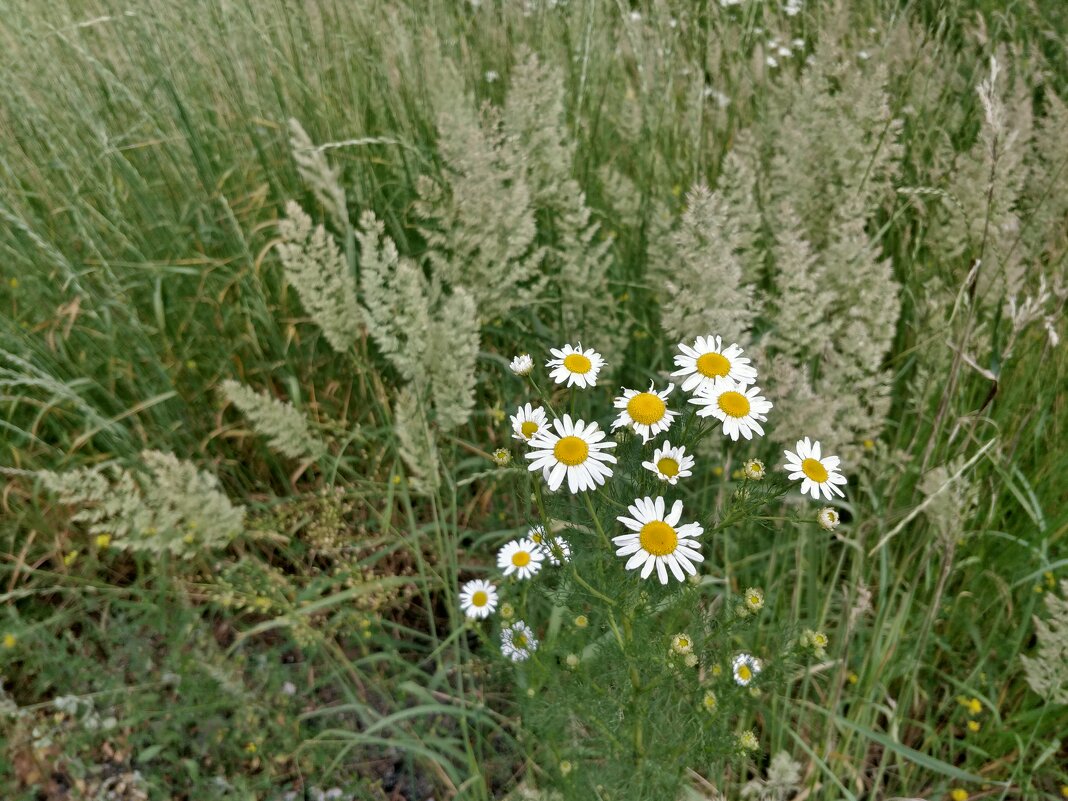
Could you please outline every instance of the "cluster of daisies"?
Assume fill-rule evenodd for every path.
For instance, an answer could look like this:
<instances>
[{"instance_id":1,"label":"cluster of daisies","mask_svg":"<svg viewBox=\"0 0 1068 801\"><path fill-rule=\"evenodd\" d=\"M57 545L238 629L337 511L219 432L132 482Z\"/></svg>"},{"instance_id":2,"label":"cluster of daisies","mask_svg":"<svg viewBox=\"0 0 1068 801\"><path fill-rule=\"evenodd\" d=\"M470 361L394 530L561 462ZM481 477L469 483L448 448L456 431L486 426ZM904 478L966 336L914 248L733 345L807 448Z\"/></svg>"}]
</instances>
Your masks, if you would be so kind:
<instances>
[{"instance_id":1,"label":"cluster of daisies","mask_svg":"<svg viewBox=\"0 0 1068 801\"><path fill-rule=\"evenodd\" d=\"M723 434L733 441L765 435L762 425L773 406L756 385L757 371L738 344L724 345L721 336L708 335L678 346L673 377L677 378L699 417L718 420ZM565 485L571 494L597 489L612 476L616 458L611 452L617 445L596 422L573 419L569 413L551 420L545 409L526 402L510 419L514 438L526 443L530 472L540 472L549 490L556 493ZM618 519L626 532L613 538L617 556L627 558L626 570L638 570L643 580L654 573L662 584L696 575L696 564L704 560L698 539L704 533L700 523L683 521L683 503L677 500L669 506L663 497L638 497ZM610 429L630 428L646 445L668 431L681 413L668 407L675 383L659 390L654 381L646 391L624 388L613 404L618 413ZM785 453L790 480L802 480L801 491L817 499L844 496L838 456L822 455L820 443L806 437ZM538 573L544 563L559 564L568 560L571 545L535 526L524 538L507 543L498 554L498 565L505 575L526 580ZM593 349L569 345L552 349L546 365L552 382L572 388L594 388L606 360ZM693 474L694 457L665 438L641 466L671 487ZM497 590L491 582L478 580L465 584L460 598L465 612L471 618L485 618L497 607ZM502 651L516 661L527 658L537 646L532 630L519 620L502 631ZM531 355L519 355L509 364L515 375L528 376L535 367ZM749 479L760 480L766 473L762 461L750 459L743 470ZM818 519L823 528L832 529L839 523L834 508L821 509Z\"/></svg>"}]
</instances>

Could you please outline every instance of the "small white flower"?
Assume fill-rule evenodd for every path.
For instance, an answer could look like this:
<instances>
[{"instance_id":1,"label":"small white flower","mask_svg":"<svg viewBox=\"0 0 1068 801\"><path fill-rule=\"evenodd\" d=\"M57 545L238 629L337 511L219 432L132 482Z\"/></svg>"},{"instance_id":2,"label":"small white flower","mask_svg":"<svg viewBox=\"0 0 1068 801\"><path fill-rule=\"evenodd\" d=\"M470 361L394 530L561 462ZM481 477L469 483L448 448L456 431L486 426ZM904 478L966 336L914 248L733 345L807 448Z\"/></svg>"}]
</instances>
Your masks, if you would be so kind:
<instances>
[{"instance_id":1,"label":"small white flower","mask_svg":"<svg viewBox=\"0 0 1068 801\"><path fill-rule=\"evenodd\" d=\"M528 579L538 573L545 557L540 548L531 539L523 539L510 541L499 549L497 557L497 564L504 572L505 577L514 573L518 579Z\"/></svg>"},{"instance_id":2,"label":"small white flower","mask_svg":"<svg viewBox=\"0 0 1068 801\"><path fill-rule=\"evenodd\" d=\"M295 695L297 690L296 685L291 682L287 681L283 683L281 689L284 695L292 696Z\"/></svg>"},{"instance_id":3,"label":"small white flower","mask_svg":"<svg viewBox=\"0 0 1068 801\"><path fill-rule=\"evenodd\" d=\"M603 451L617 446L614 441L605 441L605 435L595 422L572 421L569 414L552 422L555 432L547 426L539 431L530 442L530 450L525 457L532 461L528 469L532 471L541 470L550 490L557 491L566 477L571 494L601 486L612 474L612 470L606 463L616 463L615 457Z\"/></svg>"},{"instance_id":4,"label":"small white flower","mask_svg":"<svg viewBox=\"0 0 1068 801\"><path fill-rule=\"evenodd\" d=\"M498 601L498 594L494 584L484 580L476 579L467 582L461 587L460 600L461 607L467 617L473 619L480 619L488 617L496 608Z\"/></svg>"},{"instance_id":5,"label":"small white flower","mask_svg":"<svg viewBox=\"0 0 1068 801\"><path fill-rule=\"evenodd\" d=\"M532 357L528 354L522 354L517 356L511 361L509 366L512 372L518 376L527 376L532 372L534 365Z\"/></svg>"},{"instance_id":6,"label":"small white flower","mask_svg":"<svg viewBox=\"0 0 1068 801\"><path fill-rule=\"evenodd\" d=\"M860 50L857 55L860 60L865 61L870 59L870 55L868 51L864 50Z\"/></svg>"},{"instance_id":7,"label":"small white flower","mask_svg":"<svg viewBox=\"0 0 1068 801\"><path fill-rule=\"evenodd\" d=\"M764 605L764 593L758 588L751 587L746 589L744 596L744 602L749 611L756 612L761 610Z\"/></svg>"},{"instance_id":8,"label":"small white flower","mask_svg":"<svg viewBox=\"0 0 1068 801\"><path fill-rule=\"evenodd\" d=\"M678 633L672 638L671 645L671 649L678 654L688 654L692 652L693 648L693 643L691 638L685 633Z\"/></svg>"},{"instance_id":9,"label":"small white flower","mask_svg":"<svg viewBox=\"0 0 1068 801\"><path fill-rule=\"evenodd\" d=\"M796 452L784 451L786 458L785 470L789 471L791 480L803 479L801 487L802 494L810 494L813 499L819 500L821 491L827 500L831 500L834 494L844 498L844 493L837 485L845 485L848 481L837 469L840 463L839 457L833 456L821 457L821 447L819 441L812 442L806 437L796 443Z\"/></svg>"},{"instance_id":10,"label":"small white flower","mask_svg":"<svg viewBox=\"0 0 1068 801\"><path fill-rule=\"evenodd\" d=\"M535 525L528 530L528 538L538 546L551 565L558 566L565 562L570 561L571 551L569 542L565 539L546 532L544 527L540 525Z\"/></svg>"},{"instance_id":11,"label":"small white flower","mask_svg":"<svg viewBox=\"0 0 1068 801\"><path fill-rule=\"evenodd\" d=\"M801 38L796 38L791 41L791 46L795 49L801 49L805 47L805 40Z\"/></svg>"},{"instance_id":12,"label":"small white flower","mask_svg":"<svg viewBox=\"0 0 1068 801\"><path fill-rule=\"evenodd\" d=\"M528 402L523 406L519 407L515 415L510 416L513 430L513 438L528 442L540 431L548 426L548 418L543 408L534 407Z\"/></svg>"},{"instance_id":13,"label":"small white flower","mask_svg":"<svg viewBox=\"0 0 1068 801\"><path fill-rule=\"evenodd\" d=\"M753 458L745 462L743 469L744 475L751 480L758 481L763 479L766 474L765 464L761 460Z\"/></svg>"},{"instance_id":14,"label":"small white flower","mask_svg":"<svg viewBox=\"0 0 1068 801\"><path fill-rule=\"evenodd\" d=\"M796 16L802 10L802 0L787 0L787 1L783 9L788 16Z\"/></svg>"},{"instance_id":15,"label":"small white flower","mask_svg":"<svg viewBox=\"0 0 1068 801\"><path fill-rule=\"evenodd\" d=\"M714 383L711 389L703 389L689 402L703 407L697 411L698 416L706 417L711 416L721 421L724 435L736 442L741 434L746 440L752 439L754 432L762 436L765 432L759 423L767 419L766 414L772 407L772 403L759 394L760 390L757 386L746 387L729 378L721 378Z\"/></svg>"},{"instance_id":16,"label":"small white flower","mask_svg":"<svg viewBox=\"0 0 1068 801\"><path fill-rule=\"evenodd\" d=\"M655 450L651 461L643 462L642 467L656 474L660 480L665 481L672 485L676 485L680 478L692 476L692 468L695 463L694 458L686 453L684 446L672 447L670 441L665 441L661 447Z\"/></svg>"},{"instance_id":17,"label":"small white flower","mask_svg":"<svg viewBox=\"0 0 1068 801\"><path fill-rule=\"evenodd\" d=\"M499 80L500 76L498 72L494 70L489 70L484 73L484 80L488 83L493 83Z\"/></svg>"},{"instance_id":18,"label":"small white flower","mask_svg":"<svg viewBox=\"0 0 1068 801\"><path fill-rule=\"evenodd\" d=\"M778 62L774 56L768 55L766 58L766 63L768 67L773 68L778 67Z\"/></svg>"},{"instance_id":19,"label":"small white flower","mask_svg":"<svg viewBox=\"0 0 1068 801\"><path fill-rule=\"evenodd\" d=\"M686 376L680 388L686 392L695 392L703 388L711 389L717 380L728 377L745 386L755 383L758 371L750 364L751 360L743 355L744 351L735 343L723 348L721 336L698 336L693 344L679 343L678 348L680 353L674 357L674 363L679 369L672 373L673 376Z\"/></svg>"},{"instance_id":20,"label":"small white flower","mask_svg":"<svg viewBox=\"0 0 1068 801\"><path fill-rule=\"evenodd\" d=\"M538 647L538 642L532 629L523 621L517 621L501 630L501 653L515 662L526 661Z\"/></svg>"},{"instance_id":21,"label":"small white flower","mask_svg":"<svg viewBox=\"0 0 1068 801\"><path fill-rule=\"evenodd\" d=\"M623 395L614 399L614 408L622 410L612 425L613 430L628 425L647 442L660 433L669 429L678 413L667 409L666 399L675 386L669 383L666 389L660 392L655 391L652 382L648 391L642 392L631 389L623 389Z\"/></svg>"},{"instance_id":22,"label":"small white flower","mask_svg":"<svg viewBox=\"0 0 1068 801\"><path fill-rule=\"evenodd\" d=\"M732 662L733 672L736 683L742 686L746 686L762 671L762 666L761 661L750 655L742 653L736 656Z\"/></svg>"},{"instance_id":23,"label":"small white flower","mask_svg":"<svg viewBox=\"0 0 1068 801\"><path fill-rule=\"evenodd\" d=\"M668 583L667 569L680 582L684 580L684 571L695 576L696 570L692 563L702 562L704 558L695 539L703 534L703 529L697 522L678 526L683 510L682 501L676 501L668 514L662 497L641 499L637 499L628 508L631 517L621 516L617 518L630 532L612 539L618 547L617 556L631 556L624 568L630 570L641 567L641 578L646 580L655 567L658 578L663 585Z\"/></svg>"},{"instance_id":24,"label":"small white flower","mask_svg":"<svg viewBox=\"0 0 1068 801\"><path fill-rule=\"evenodd\" d=\"M573 385L583 388L595 386L598 375L605 362L601 355L592 349L583 350L580 343L577 349L568 343L561 349L553 348L549 350L554 357L545 363L547 367L552 368L550 376L556 384L566 383L569 387Z\"/></svg>"},{"instance_id":25,"label":"small white flower","mask_svg":"<svg viewBox=\"0 0 1068 801\"><path fill-rule=\"evenodd\" d=\"M776 53L782 58L788 58L792 56L792 51L788 46L783 45L778 47Z\"/></svg>"},{"instance_id":26,"label":"small white flower","mask_svg":"<svg viewBox=\"0 0 1068 801\"><path fill-rule=\"evenodd\" d=\"M840 517L837 511L831 507L822 507L817 514L817 520L820 526L827 531L831 531L837 528L840 523Z\"/></svg>"}]
</instances>

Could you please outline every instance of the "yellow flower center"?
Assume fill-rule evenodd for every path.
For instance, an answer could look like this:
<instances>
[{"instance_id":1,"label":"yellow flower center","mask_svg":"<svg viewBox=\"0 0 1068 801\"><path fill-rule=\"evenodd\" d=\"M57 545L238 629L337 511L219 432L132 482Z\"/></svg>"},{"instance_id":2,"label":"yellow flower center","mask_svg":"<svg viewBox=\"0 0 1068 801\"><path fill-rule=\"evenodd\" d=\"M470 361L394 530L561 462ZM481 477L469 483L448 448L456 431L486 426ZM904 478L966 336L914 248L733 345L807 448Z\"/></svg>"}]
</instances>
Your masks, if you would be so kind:
<instances>
[{"instance_id":1,"label":"yellow flower center","mask_svg":"<svg viewBox=\"0 0 1068 801\"><path fill-rule=\"evenodd\" d=\"M811 458L807 458L802 462L801 467L803 473L810 479L821 484L827 481L828 477L828 472L821 462Z\"/></svg>"},{"instance_id":2,"label":"yellow flower center","mask_svg":"<svg viewBox=\"0 0 1068 801\"><path fill-rule=\"evenodd\" d=\"M589 445L582 439L575 436L566 436L557 441L553 450L555 458L560 462L569 466L575 466L584 462L589 454Z\"/></svg>"},{"instance_id":3,"label":"yellow flower center","mask_svg":"<svg viewBox=\"0 0 1068 801\"><path fill-rule=\"evenodd\" d=\"M580 374L584 374L590 371L592 367L590 359L583 355L578 353L571 353L563 359L563 365L569 372Z\"/></svg>"},{"instance_id":4,"label":"yellow flower center","mask_svg":"<svg viewBox=\"0 0 1068 801\"><path fill-rule=\"evenodd\" d=\"M645 392L636 395L628 401L627 412L636 423L650 425L659 421L664 417L666 406L663 400L656 394L649 392Z\"/></svg>"},{"instance_id":5,"label":"yellow flower center","mask_svg":"<svg viewBox=\"0 0 1068 801\"><path fill-rule=\"evenodd\" d=\"M699 373L708 378L713 378L727 376L730 370L731 365L728 359L718 353L706 353L699 357L696 362L696 367Z\"/></svg>"},{"instance_id":6,"label":"yellow flower center","mask_svg":"<svg viewBox=\"0 0 1068 801\"><path fill-rule=\"evenodd\" d=\"M513 635L512 642L514 647L521 649L526 648L528 641L526 635L520 633Z\"/></svg>"},{"instance_id":7,"label":"yellow flower center","mask_svg":"<svg viewBox=\"0 0 1068 801\"><path fill-rule=\"evenodd\" d=\"M684 649L690 647L690 643L688 639L684 637L680 637L678 641L678 648Z\"/></svg>"},{"instance_id":8,"label":"yellow flower center","mask_svg":"<svg viewBox=\"0 0 1068 801\"><path fill-rule=\"evenodd\" d=\"M752 672L748 665L743 664L738 667L736 672L737 676L741 681L746 682L752 678Z\"/></svg>"},{"instance_id":9,"label":"yellow flower center","mask_svg":"<svg viewBox=\"0 0 1068 801\"><path fill-rule=\"evenodd\" d=\"M679 474L679 464L675 459L668 457L664 457L657 462L657 468L660 473L670 478Z\"/></svg>"},{"instance_id":10,"label":"yellow flower center","mask_svg":"<svg viewBox=\"0 0 1068 801\"><path fill-rule=\"evenodd\" d=\"M488 595L485 591L479 590L472 595L471 602L474 607L482 607L486 605L488 601Z\"/></svg>"},{"instance_id":11,"label":"yellow flower center","mask_svg":"<svg viewBox=\"0 0 1068 801\"><path fill-rule=\"evenodd\" d=\"M543 540L542 534L537 532L532 532L530 535L530 539L537 544L541 544Z\"/></svg>"},{"instance_id":12,"label":"yellow flower center","mask_svg":"<svg viewBox=\"0 0 1068 801\"><path fill-rule=\"evenodd\" d=\"M653 521L644 525L639 534L640 543L643 549L654 556L663 556L673 553L678 543L678 537L675 529L662 521Z\"/></svg>"},{"instance_id":13,"label":"yellow flower center","mask_svg":"<svg viewBox=\"0 0 1068 801\"><path fill-rule=\"evenodd\" d=\"M512 556L512 564L517 567L523 567L529 564L531 560L531 555L525 551L517 551Z\"/></svg>"},{"instance_id":14,"label":"yellow flower center","mask_svg":"<svg viewBox=\"0 0 1068 801\"><path fill-rule=\"evenodd\" d=\"M751 408L749 400L744 394L734 391L728 391L723 393L719 396L718 403L719 407L723 412L732 417L738 418L742 418L749 414Z\"/></svg>"},{"instance_id":15,"label":"yellow flower center","mask_svg":"<svg viewBox=\"0 0 1068 801\"><path fill-rule=\"evenodd\" d=\"M539 430L539 425L533 421L526 421L521 424L521 433L524 437L529 438Z\"/></svg>"}]
</instances>

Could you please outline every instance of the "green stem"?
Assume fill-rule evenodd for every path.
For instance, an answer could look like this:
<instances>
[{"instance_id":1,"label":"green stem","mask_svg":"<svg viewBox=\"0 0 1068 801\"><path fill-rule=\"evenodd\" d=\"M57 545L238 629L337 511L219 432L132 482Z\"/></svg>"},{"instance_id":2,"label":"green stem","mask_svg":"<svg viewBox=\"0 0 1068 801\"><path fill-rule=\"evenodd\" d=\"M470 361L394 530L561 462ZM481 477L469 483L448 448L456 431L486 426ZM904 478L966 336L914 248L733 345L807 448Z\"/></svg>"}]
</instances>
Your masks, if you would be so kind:
<instances>
[{"instance_id":1,"label":"green stem","mask_svg":"<svg viewBox=\"0 0 1068 801\"><path fill-rule=\"evenodd\" d=\"M612 545L600 522L599 518L593 506L592 500L588 493L583 493L584 501L593 521L595 527L609 550L612 550Z\"/></svg>"}]
</instances>

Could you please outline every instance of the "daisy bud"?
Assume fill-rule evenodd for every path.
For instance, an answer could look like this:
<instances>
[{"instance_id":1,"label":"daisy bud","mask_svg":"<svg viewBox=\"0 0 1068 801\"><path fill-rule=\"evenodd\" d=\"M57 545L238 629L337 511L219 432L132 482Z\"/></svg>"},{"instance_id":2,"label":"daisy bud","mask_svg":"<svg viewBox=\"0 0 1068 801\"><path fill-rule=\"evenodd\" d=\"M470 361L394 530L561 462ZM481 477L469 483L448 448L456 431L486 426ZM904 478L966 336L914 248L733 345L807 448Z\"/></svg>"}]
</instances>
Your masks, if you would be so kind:
<instances>
[{"instance_id":1,"label":"daisy bud","mask_svg":"<svg viewBox=\"0 0 1068 801\"><path fill-rule=\"evenodd\" d=\"M493 460L496 465L500 467L508 466L511 462L511 454L506 449L500 448L494 451L493 456Z\"/></svg>"},{"instance_id":2,"label":"daisy bud","mask_svg":"<svg viewBox=\"0 0 1068 801\"><path fill-rule=\"evenodd\" d=\"M822 507L817 514L817 520L821 528L828 531L832 531L838 527L840 523L840 518L838 513L833 507Z\"/></svg>"},{"instance_id":3,"label":"daisy bud","mask_svg":"<svg viewBox=\"0 0 1068 801\"><path fill-rule=\"evenodd\" d=\"M751 459L744 463L743 471L746 478L756 481L763 480L766 474L765 464L760 459Z\"/></svg>"},{"instance_id":4,"label":"daisy bud","mask_svg":"<svg viewBox=\"0 0 1068 801\"><path fill-rule=\"evenodd\" d=\"M717 704L717 699L715 693L711 691L706 691L703 698L702 703L703 708L708 712L711 713L715 711Z\"/></svg>"},{"instance_id":5,"label":"daisy bud","mask_svg":"<svg viewBox=\"0 0 1068 801\"><path fill-rule=\"evenodd\" d=\"M738 736L738 744L741 749L745 751L755 751L759 749L759 742L757 737L752 730L747 730Z\"/></svg>"},{"instance_id":6,"label":"daisy bud","mask_svg":"<svg viewBox=\"0 0 1068 801\"><path fill-rule=\"evenodd\" d=\"M696 654L688 653L684 658L684 662L687 667L696 667L699 660Z\"/></svg>"},{"instance_id":7,"label":"daisy bud","mask_svg":"<svg viewBox=\"0 0 1068 801\"><path fill-rule=\"evenodd\" d=\"M515 357L510 363L510 369L515 375L523 377L527 376L532 372L534 365L532 357L528 354L522 354Z\"/></svg>"},{"instance_id":8,"label":"daisy bud","mask_svg":"<svg viewBox=\"0 0 1068 801\"><path fill-rule=\"evenodd\" d=\"M687 634L679 633L672 638L671 647L672 651L678 654L688 654L692 652L693 646L692 640Z\"/></svg>"},{"instance_id":9,"label":"daisy bud","mask_svg":"<svg viewBox=\"0 0 1068 801\"><path fill-rule=\"evenodd\" d=\"M760 588L751 588L746 589L744 597L745 603L749 610L755 612L759 611L764 606L764 596Z\"/></svg>"},{"instance_id":10,"label":"daisy bud","mask_svg":"<svg viewBox=\"0 0 1068 801\"><path fill-rule=\"evenodd\" d=\"M588 618L584 615L578 615L574 620L574 625L578 628L582 629L587 627L589 624Z\"/></svg>"}]
</instances>

